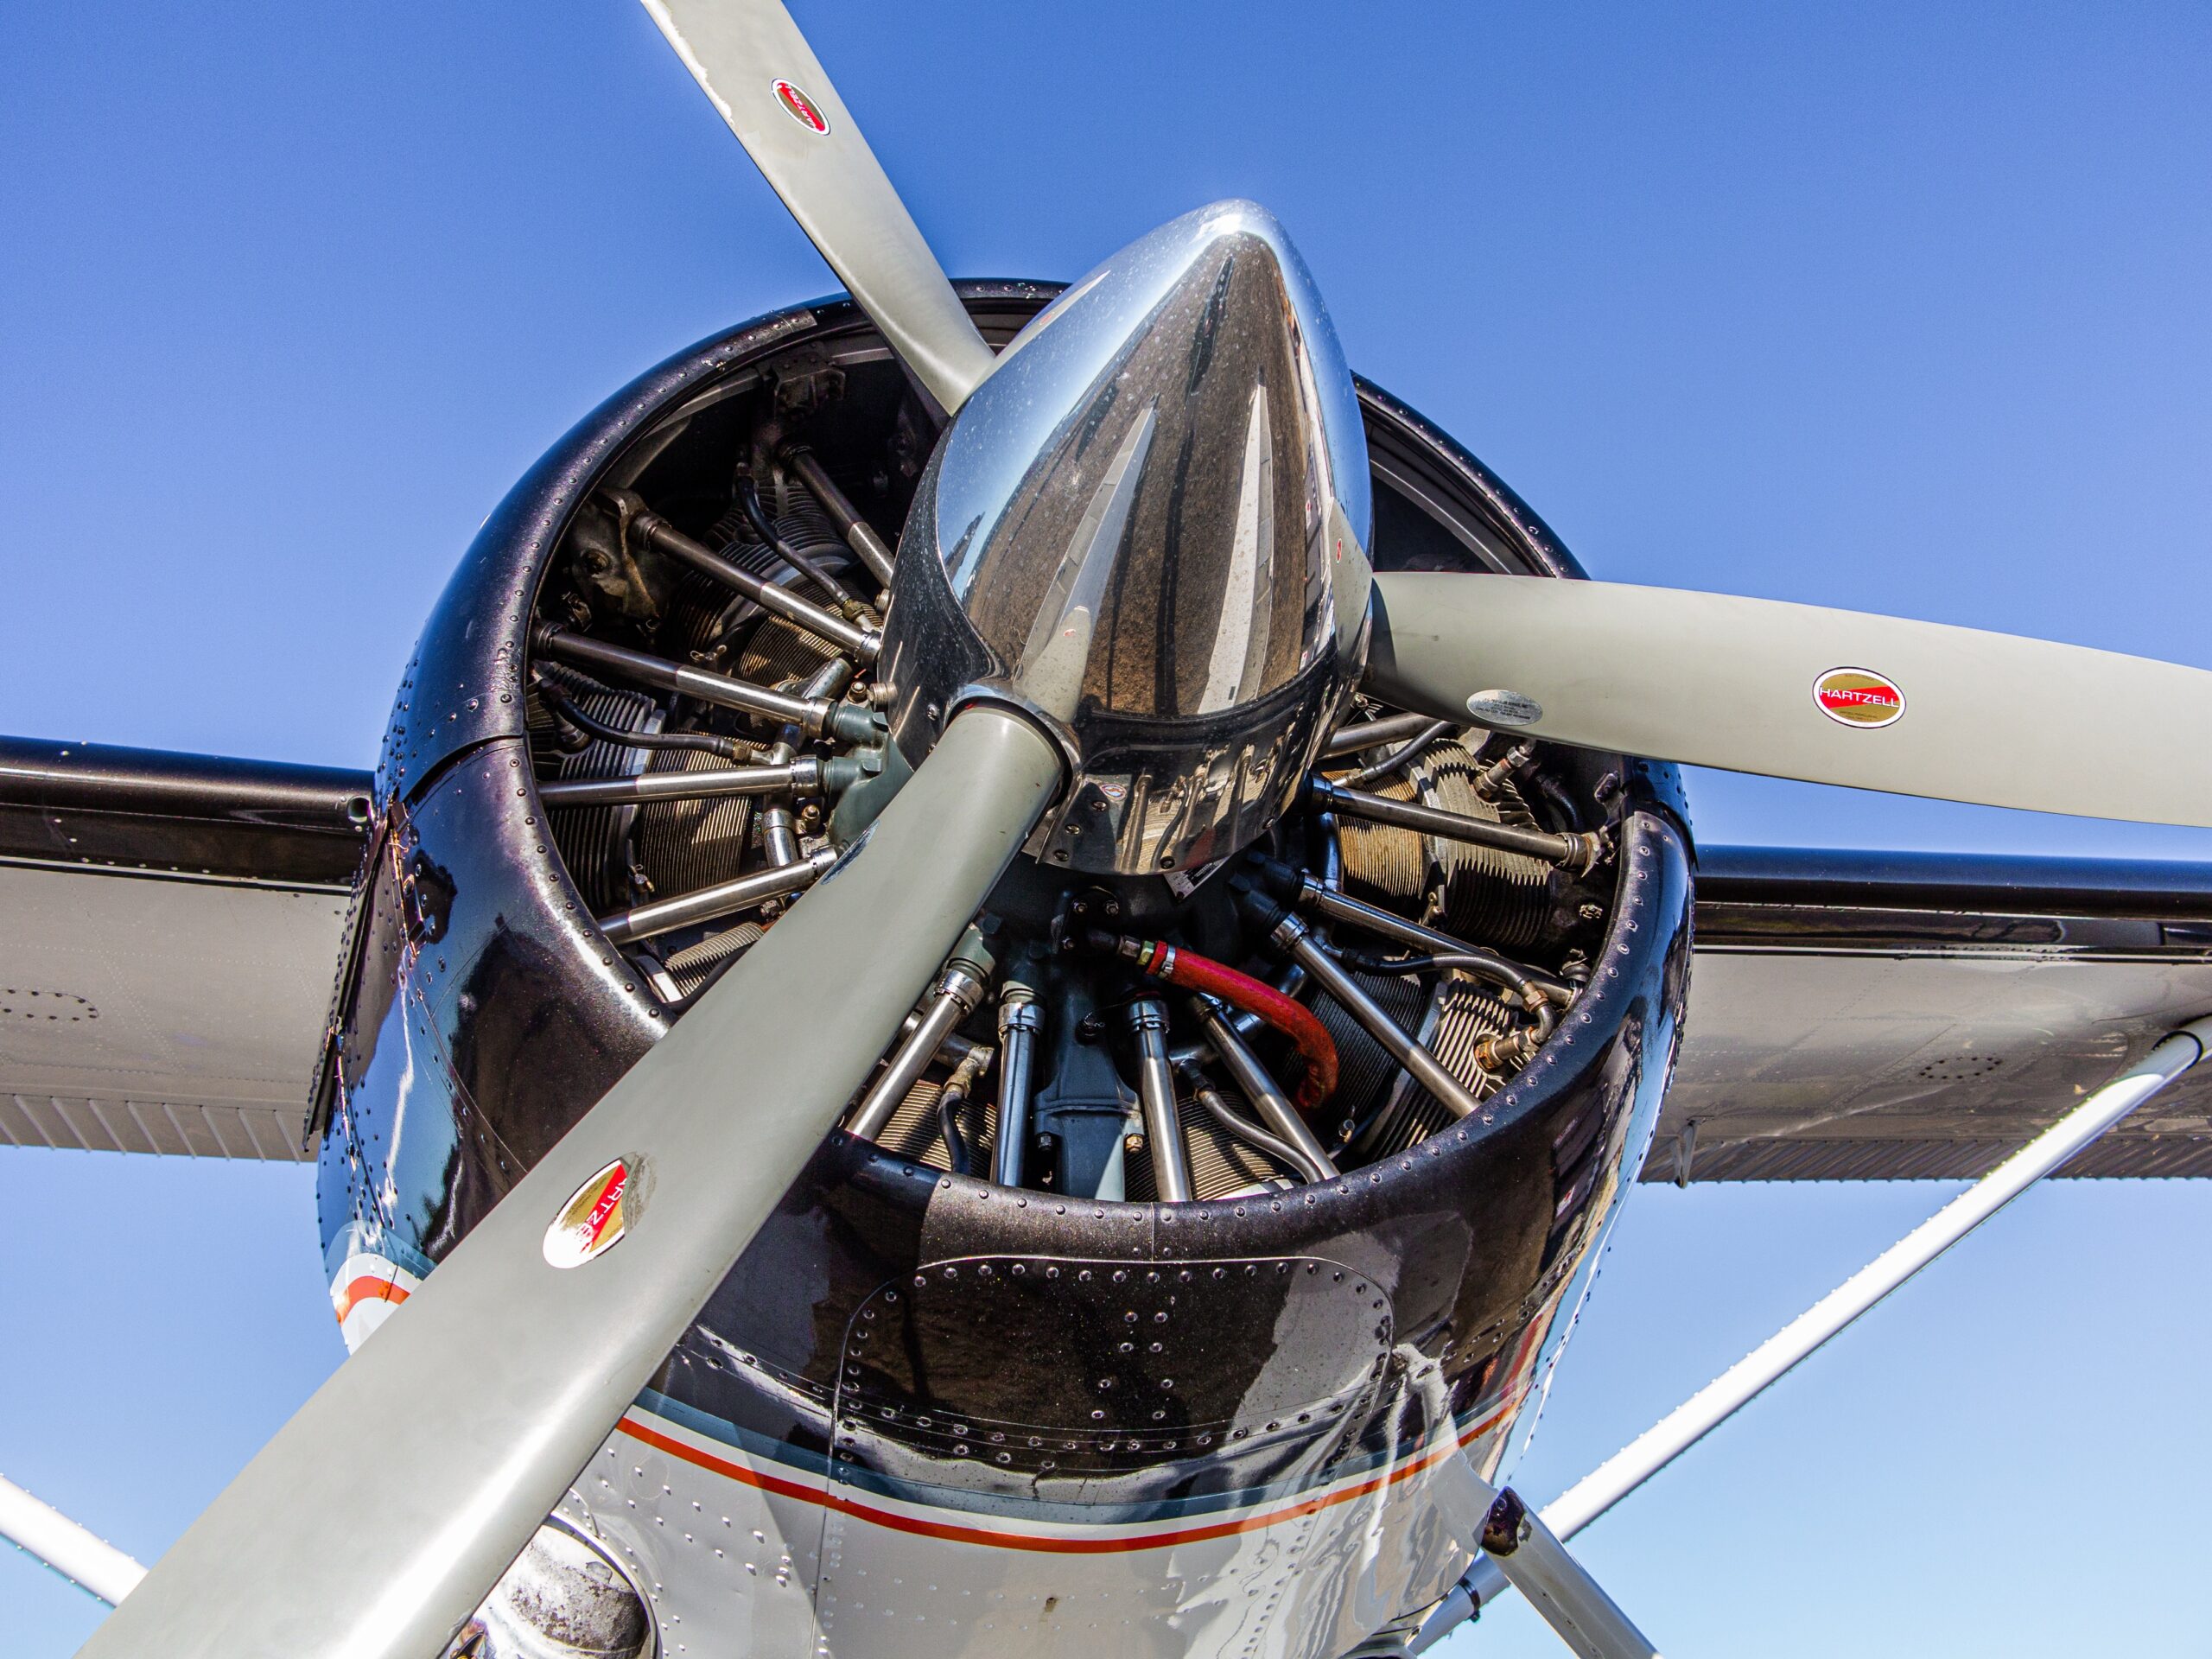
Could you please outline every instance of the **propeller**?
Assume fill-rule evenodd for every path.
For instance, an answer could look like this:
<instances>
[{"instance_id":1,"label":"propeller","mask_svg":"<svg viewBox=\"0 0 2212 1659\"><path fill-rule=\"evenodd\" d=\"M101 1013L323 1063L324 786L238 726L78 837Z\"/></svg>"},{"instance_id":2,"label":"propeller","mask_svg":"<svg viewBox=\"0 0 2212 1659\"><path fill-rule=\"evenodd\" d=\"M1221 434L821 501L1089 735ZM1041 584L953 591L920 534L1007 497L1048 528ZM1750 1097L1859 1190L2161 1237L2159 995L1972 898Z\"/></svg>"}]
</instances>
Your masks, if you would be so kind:
<instances>
[{"instance_id":1,"label":"propeller","mask_svg":"<svg viewBox=\"0 0 2212 1659\"><path fill-rule=\"evenodd\" d=\"M85 1659L156 1653L179 1659L424 1659L441 1651L521 1551L810 1160L1065 779L1062 757L1033 724L1007 711L978 705L959 715L874 825L473 1230L372 1339L315 1394L150 1572L80 1651ZM948 412L957 411L995 361L814 54L778 0L645 0L648 11L804 231L917 379ZM817 1043L825 986L835 983L837 1026Z\"/></svg>"},{"instance_id":2,"label":"propeller","mask_svg":"<svg viewBox=\"0 0 2212 1659\"><path fill-rule=\"evenodd\" d=\"M980 705L962 713L870 830L477 1225L402 1308L310 1399L99 1627L79 1659L428 1659L440 1653L552 1510L817 1150L1053 795L1064 772L1057 749L1021 716Z\"/></svg>"},{"instance_id":3,"label":"propeller","mask_svg":"<svg viewBox=\"0 0 2212 1659\"><path fill-rule=\"evenodd\" d=\"M955 412L994 365L994 357L804 37L779 0L643 0L647 10L806 234L897 353L947 412Z\"/></svg>"},{"instance_id":4,"label":"propeller","mask_svg":"<svg viewBox=\"0 0 2212 1659\"><path fill-rule=\"evenodd\" d=\"M1376 575L1368 685L1382 698L1408 709L1532 737L1731 770L1963 802L2151 823L2212 827L2212 776L2200 753L2212 725L2212 672L2154 660L1968 628L1750 598L1589 581L1403 572Z\"/></svg>"}]
</instances>

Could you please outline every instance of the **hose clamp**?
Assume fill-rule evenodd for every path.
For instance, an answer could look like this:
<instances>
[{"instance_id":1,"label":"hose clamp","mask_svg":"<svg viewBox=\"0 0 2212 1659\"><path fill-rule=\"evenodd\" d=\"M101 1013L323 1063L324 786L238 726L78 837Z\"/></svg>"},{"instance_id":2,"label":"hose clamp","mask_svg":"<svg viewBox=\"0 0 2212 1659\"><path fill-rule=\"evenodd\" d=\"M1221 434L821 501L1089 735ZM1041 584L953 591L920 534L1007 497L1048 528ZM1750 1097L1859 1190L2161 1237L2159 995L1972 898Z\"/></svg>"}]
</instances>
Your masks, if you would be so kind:
<instances>
[{"instance_id":1,"label":"hose clamp","mask_svg":"<svg viewBox=\"0 0 2212 1659\"><path fill-rule=\"evenodd\" d=\"M939 983L938 995L953 999L961 1005L964 1015L974 1011L980 1004L986 987L964 964L955 963L947 967Z\"/></svg>"}]
</instances>

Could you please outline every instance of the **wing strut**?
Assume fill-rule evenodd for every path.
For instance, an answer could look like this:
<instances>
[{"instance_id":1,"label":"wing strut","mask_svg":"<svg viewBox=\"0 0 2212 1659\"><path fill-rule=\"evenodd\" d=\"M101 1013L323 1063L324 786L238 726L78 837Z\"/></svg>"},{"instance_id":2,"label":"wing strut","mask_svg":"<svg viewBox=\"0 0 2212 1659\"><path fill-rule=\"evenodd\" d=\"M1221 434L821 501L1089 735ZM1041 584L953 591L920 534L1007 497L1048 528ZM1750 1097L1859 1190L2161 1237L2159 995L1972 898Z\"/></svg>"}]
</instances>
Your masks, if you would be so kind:
<instances>
[{"instance_id":1,"label":"wing strut","mask_svg":"<svg viewBox=\"0 0 2212 1659\"><path fill-rule=\"evenodd\" d=\"M2181 1027L2014 1155L1542 1510L1535 1530L1557 1544L1573 1537L2035 1183L2048 1176L2203 1058L2212 1045L2212 1015ZM1524 1577L1493 1551L1486 1531L1483 1554L1408 1645L1408 1654L1420 1654Z\"/></svg>"},{"instance_id":2,"label":"wing strut","mask_svg":"<svg viewBox=\"0 0 2212 1659\"><path fill-rule=\"evenodd\" d=\"M14 1484L0 1477L0 1538L4 1538L111 1607L118 1604L145 1576L146 1569L138 1561Z\"/></svg>"}]
</instances>

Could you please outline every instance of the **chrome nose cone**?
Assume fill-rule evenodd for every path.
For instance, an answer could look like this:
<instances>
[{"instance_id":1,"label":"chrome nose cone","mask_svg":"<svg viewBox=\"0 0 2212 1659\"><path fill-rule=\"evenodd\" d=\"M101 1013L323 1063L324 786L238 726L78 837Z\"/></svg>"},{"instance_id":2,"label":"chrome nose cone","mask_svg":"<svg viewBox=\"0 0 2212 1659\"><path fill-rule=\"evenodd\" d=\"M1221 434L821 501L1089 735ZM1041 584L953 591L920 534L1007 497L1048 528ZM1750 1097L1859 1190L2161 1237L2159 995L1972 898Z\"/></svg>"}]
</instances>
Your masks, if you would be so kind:
<instances>
[{"instance_id":1,"label":"chrome nose cone","mask_svg":"<svg viewBox=\"0 0 2212 1659\"><path fill-rule=\"evenodd\" d=\"M982 694L1015 699L1058 726L1078 765L1072 789L1030 847L1046 863L1077 870L1156 874L1192 870L1232 852L1264 830L1286 804L1322 734L1364 664L1370 511L1368 463L1351 378L1313 280L1273 216L1249 202L1227 201L1183 216L1130 245L1062 295L1015 340L962 410L925 475L900 546L882 667L896 690L892 730L908 759L918 761L959 702Z\"/></svg>"}]
</instances>

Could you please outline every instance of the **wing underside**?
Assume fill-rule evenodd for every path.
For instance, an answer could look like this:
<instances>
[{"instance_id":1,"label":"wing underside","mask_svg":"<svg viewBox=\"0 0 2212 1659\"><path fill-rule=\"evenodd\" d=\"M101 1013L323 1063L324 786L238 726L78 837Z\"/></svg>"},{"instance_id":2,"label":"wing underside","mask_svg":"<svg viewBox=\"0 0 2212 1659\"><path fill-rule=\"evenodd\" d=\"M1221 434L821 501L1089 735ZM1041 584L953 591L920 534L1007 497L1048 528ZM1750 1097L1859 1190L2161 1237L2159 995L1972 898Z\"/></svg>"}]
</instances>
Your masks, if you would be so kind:
<instances>
[{"instance_id":1,"label":"wing underside","mask_svg":"<svg viewBox=\"0 0 2212 1659\"><path fill-rule=\"evenodd\" d=\"M1694 960L1684 1046L1643 1180L1858 1179L1979 1177L2181 1022L2212 1010L2212 866L2092 860L1713 848L1700 855ZM2060 1171L2075 1176L2212 1176L2212 1077L2190 1074Z\"/></svg>"},{"instance_id":2,"label":"wing underside","mask_svg":"<svg viewBox=\"0 0 2212 1659\"><path fill-rule=\"evenodd\" d=\"M1643 1180L1864 1179L1981 1175L2179 1022L2212 1010L2212 867L2112 861L1713 848L1700 857L1695 956L1685 1043ZM367 773L19 740L0 740L0 1144L279 1160L299 1159L352 887L368 840ZM2065 1168L2069 1176L2212 1176L2212 1078L2185 1078Z\"/></svg>"},{"instance_id":3,"label":"wing underside","mask_svg":"<svg viewBox=\"0 0 2212 1659\"><path fill-rule=\"evenodd\" d=\"M368 834L370 781L366 773L11 739L0 740L0 1143L205 1156L301 1160L310 1084L326 1027L347 902Z\"/></svg>"}]
</instances>

